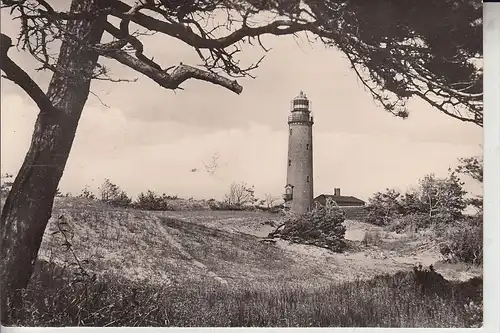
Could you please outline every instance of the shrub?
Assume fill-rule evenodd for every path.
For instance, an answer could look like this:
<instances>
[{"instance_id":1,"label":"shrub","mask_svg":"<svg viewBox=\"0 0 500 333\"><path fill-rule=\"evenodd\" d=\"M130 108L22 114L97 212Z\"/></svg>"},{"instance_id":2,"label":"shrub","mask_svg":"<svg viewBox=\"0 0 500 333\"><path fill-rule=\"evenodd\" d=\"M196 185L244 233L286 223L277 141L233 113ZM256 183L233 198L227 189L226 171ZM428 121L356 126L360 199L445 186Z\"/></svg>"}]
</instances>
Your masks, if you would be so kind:
<instances>
[{"instance_id":1,"label":"shrub","mask_svg":"<svg viewBox=\"0 0 500 333\"><path fill-rule=\"evenodd\" d=\"M379 192L375 193L373 197L369 199L366 209L368 211L366 219L369 222L376 225L383 226L388 224L396 217L402 215L403 209L400 198L401 194L397 191L393 189L387 189L386 192Z\"/></svg>"},{"instance_id":2,"label":"shrub","mask_svg":"<svg viewBox=\"0 0 500 333\"><path fill-rule=\"evenodd\" d=\"M463 188L464 183L462 183L453 171L445 178L437 178L432 174L426 176L420 180L418 188L409 190L403 195L395 189L388 189L384 192L377 192L369 199L367 207L368 212L367 221L374 224L382 226L390 224L397 219L403 217L417 215L420 219L423 215L427 215L442 223L449 223L462 218L462 212L466 207L468 202L465 198L466 191ZM408 221L399 221L408 225L416 217L410 217ZM429 224L426 218L421 221Z\"/></svg>"},{"instance_id":3,"label":"shrub","mask_svg":"<svg viewBox=\"0 0 500 333\"><path fill-rule=\"evenodd\" d=\"M318 206L313 210L300 215L288 214L284 219L284 223L268 236L271 237L277 237L297 243L307 244L311 244L329 249L336 252L341 252L346 248L345 235L346 228L342 224L345 219L345 212L340 209L332 200L328 200L325 206Z\"/></svg>"},{"instance_id":4,"label":"shrub","mask_svg":"<svg viewBox=\"0 0 500 333\"><path fill-rule=\"evenodd\" d=\"M159 211L164 211L173 210L172 204L171 206L168 200L178 200L177 196L169 196L165 194L159 195L152 191L153 190L149 190L145 193L140 193L137 199L134 203L134 207L138 209L146 210Z\"/></svg>"},{"instance_id":5,"label":"shrub","mask_svg":"<svg viewBox=\"0 0 500 333\"><path fill-rule=\"evenodd\" d=\"M371 245L378 246L381 242L381 236L379 232L378 231L372 232L374 231L367 231L364 236L362 242L365 246Z\"/></svg>"},{"instance_id":6,"label":"shrub","mask_svg":"<svg viewBox=\"0 0 500 333\"><path fill-rule=\"evenodd\" d=\"M122 191L115 197L106 201L104 201L112 206L117 207L126 208L130 206L132 202L132 200L126 193Z\"/></svg>"},{"instance_id":7,"label":"shrub","mask_svg":"<svg viewBox=\"0 0 500 333\"><path fill-rule=\"evenodd\" d=\"M426 228L430 226L432 222L432 218L427 214L417 213L401 216L396 218L390 223L389 228L390 231L395 231L396 233L411 232L416 232L422 229Z\"/></svg>"},{"instance_id":8,"label":"shrub","mask_svg":"<svg viewBox=\"0 0 500 333\"><path fill-rule=\"evenodd\" d=\"M120 207L125 208L130 206L133 200L117 185L112 183L109 179L105 179L104 183L103 183L99 189L100 193L101 201L115 207Z\"/></svg>"},{"instance_id":9,"label":"shrub","mask_svg":"<svg viewBox=\"0 0 500 333\"><path fill-rule=\"evenodd\" d=\"M208 204L211 210L228 211L252 211L256 209L256 207L255 206L247 205L242 205L229 203L225 201L224 202L220 202L213 199L212 199L208 201Z\"/></svg>"},{"instance_id":10,"label":"shrub","mask_svg":"<svg viewBox=\"0 0 500 333\"><path fill-rule=\"evenodd\" d=\"M390 222L388 226L389 230L398 233L410 232L413 233L429 228L431 228L435 231L440 233L444 232L441 230L446 230L447 226L452 224L458 220L451 215L447 213L442 213L431 216L427 214L423 213L411 213L413 214L403 215L395 218Z\"/></svg>"},{"instance_id":11,"label":"shrub","mask_svg":"<svg viewBox=\"0 0 500 333\"><path fill-rule=\"evenodd\" d=\"M422 212L425 212L432 216L437 215L447 215L452 217L450 220L461 218L463 210L466 208L467 204L465 197L466 192L463 188L464 183L461 181L453 171L445 178L437 178L432 174L425 176L424 179L420 180L420 189L419 189Z\"/></svg>"},{"instance_id":12,"label":"shrub","mask_svg":"<svg viewBox=\"0 0 500 333\"><path fill-rule=\"evenodd\" d=\"M442 255L446 256L448 261L460 261L473 264L482 264L483 260L483 215L478 215L476 216L467 218L446 229L443 236L444 240L440 247L440 251Z\"/></svg>"},{"instance_id":13,"label":"shrub","mask_svg":"<svg viewBox=\"0 0 500 333\"><path fill-rule=\"evenodd\" d=\"M77 197L78 198L83 198L91 200L95 200L96 198L95 194L86 186Z\"/></svg>"}]
</instances>

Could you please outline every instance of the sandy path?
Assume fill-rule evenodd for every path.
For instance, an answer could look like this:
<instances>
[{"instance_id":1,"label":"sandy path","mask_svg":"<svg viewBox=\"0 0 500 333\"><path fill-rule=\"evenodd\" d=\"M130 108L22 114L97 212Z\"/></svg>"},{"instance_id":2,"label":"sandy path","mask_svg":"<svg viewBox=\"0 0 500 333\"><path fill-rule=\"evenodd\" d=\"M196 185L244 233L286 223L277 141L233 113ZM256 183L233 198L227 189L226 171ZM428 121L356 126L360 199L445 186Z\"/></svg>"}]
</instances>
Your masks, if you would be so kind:
<instances>
[{"instance_id":1,"label":"sandy path","mask_svg":"<svg viewBox=\"0 0 500 333\"><path fill-rule=\"evenodd\" d=\"M373 246L366 246L360 251L337 254L325 249L308 245L296 244L278 239L276 245L294 258L297 263L307 266L311 263L323 268L334 280L353 280L359 278L370 278L377 274L390 273L410 269L414 266L420 264L424 266L434 265L437 271L447 279L460 280L466 280L482 274L481 269L458 269L452 265L438 265L442 258L437 249L436 244L426 241L408 241L408 247L413 249L409 251L386 250ZM347 230L345 236L347 240L361 243L367 232L379 232L383 241L395 241L404 239L405 235L398 234L391 232L385 232L381 227L362 222L348 220L344 222ZM275 228L262 225L258 228L238 228L233 224L227 224L228 229L234 230L245 233L264 238Z\"/></svg>"}]
</instances>

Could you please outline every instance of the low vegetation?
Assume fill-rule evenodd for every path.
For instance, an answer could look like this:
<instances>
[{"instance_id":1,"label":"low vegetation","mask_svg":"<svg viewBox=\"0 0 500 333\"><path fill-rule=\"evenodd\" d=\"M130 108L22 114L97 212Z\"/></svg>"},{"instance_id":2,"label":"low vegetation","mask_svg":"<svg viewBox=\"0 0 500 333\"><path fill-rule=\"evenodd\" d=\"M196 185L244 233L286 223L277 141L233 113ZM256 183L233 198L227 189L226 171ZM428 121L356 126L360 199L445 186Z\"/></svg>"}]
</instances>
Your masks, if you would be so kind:
<instances>
[{"instance_id":1,"label":"low vegetation","mask_svg":"<svg viewBox=\"0 0 500 333\"><path fill-rule=\"evenodd\" d=\"M277 198L268 193L265 194L264 199L258 200L255 195L254 187L243 182L239 183L233 182L230 186L224 200L220 201L214 199L204 200L196 200L192 198L186 199L180 198L176 195L159 194L150 189L145 192L139 193L135 201L120 187L106 178L103 183L98 189L98 194L94 194L88 187L84 188L77 197L103 202L113 207L126 208L131 208L148 211L198 211L203 210L226 211L252 211L259 210L274 213L278 213L282 211L282 206ZM62 196L67 197L71 197L70 193Z\"/></svg>"},{"instance_id":2,"label":"low vegetation","mask_svg":"<svg viewBox=\"0 0 500 333\"><path fill-rule=\"evenodd\" d=\"M442 242L440 249L441 253L448 258L448 261L453 262L462 262L480 265L483 263L483 219L482 215L477 215L454 224L452 227L445 228L439 235Z\"/></svg>"},{"instance_id":3,"label":"low vegetation","mask_svg":"<svg viewBox=\"0 0 500 333\"><path fill-rule=\"evenodd\" d=\"M438 178L431 174L420 180L418 187L402 193L394 189L388 189L384 192L377 192L369 199L367 220L376 225L385 227L389 231L393 231L397 233L406 233L429 232L439 241L441 254L450 262L463 262L481 265L483 256L483 228L482 197L469 197L463 187L464 183L457 174L466 175L478 182L482 182L482 160L476 157L460 159L460 163L454 172L450 170L448 177ZM463 210L468 207L473 209L476 213L466 215Z\"/></svg>"},{"instance_id":4,"label":"low vegetation","mask_svg":"<svg viewBox=\"0 0 500 333\"><path fill-rule=\"evenodd\" d=\"M335 204L330 198L324 206L318 206L313 210L300 215L290 214L285 215L283 223L274 231L268 237L276 237L290 241L295 243L310 244L329 249L335 252L341 252L346 248L345 235L346 229L343 225L345 218L345 212L338 208Z\"/></svg>"},{"instance_id":5,"label":"low vegetation","mask_svg":"<svg viewBox=\"0 0 500 333\"><path fill-rule=\"evenodd\" d=\"M119 186L106 179L96 195L86 188L76 197L60 195L43 241L34 275L27 289L22 291L22 306L11 310L8 325L23 326L107 326L330 327L481 327L482 321L482 277L459 281L446 280L432 267L416 266L410 271L405 260L390 264L387 254L406 251L413 257L421 245L436 247L448 262L481 265L483 258L482 235L483 226L481 198L467 198L460 179L452 171L447 178L440 179L430 175L421 180L418 188L402 193L392 189L377 193L368 201L369 220L372 224L356 242L346 240L345 212L332 201L305 214L271 214L282 211L269 193L264 200L256 200L253 187L240 183L232 183L224 201L183 199L149 190L132 199ZM468 158L458 170L479 180L477 162ZM361 260L370 261L361 275L352 276L352 271L359 273ZM477 213L467 215L462 212L468 204L477 208ZM428 245L418 239L428 236L434 241ZM2 193L8 189L9 182L4 182ZM267 234L257 235L265 229ZM338 278L350 274L348 279Z\"/></svg>"},{"instance_id":6,"label":"low vegetation","mask_svg":"<svg viewBox=\"0 0 500 333\"><path fill-rule=\"evenodd\" d=\"M463 184L453 171L447 178L437 178L433 175L428 175L419 181L419 186L404 193L401 193L394 189L388 189L384 192L377 192L369 199L367 220L371 223L383 226L391 224L396 220L399 228L404 228L408 225L411 224L418 228L425 228L434 223L450 223L463 217L463 211L467 205L465 197L466 192L463 188Z\"/></svg>"},{"instance_id":7,"label":"low vegetation","mask_svg":"<svg viewBox=\"0 0 500 333\"><path fill-rule=\"evenodd\" d=\"M364 236L362 242L363 245L366 246L377 246L381 245L381 236L379 232L377 231L373 232L371 231L367 231Z\"/></svg>"},{"instance_id":8,"label":"low vegetation","mask_svg":"<svg viewBox=\"0 0 500 333\"><path fill-rule=\"evenodd\" d=\"M308 287L289 284L223 285L208 282L177 285L156 285L132 281L115 276L104 276L77 283L72 283L70 274L62 272L57 265L41 261L28 289L23 292L23 308L13 315L11 325L34 326L175 326L249 327L253 326L266 327L480 327L482 322L482 279L478 278L458 283L449 282L433 271L416 268L412 271L377 276L370 280L316 287L312 284Z\"/></svg>"},{"instance_id":9,"label":"low vegetation","mask_svg":"<svg viewBox=\"0 0 500 333\"><path fill-rule=\"evenodd\" d=\"M324 282L337 280L317 268L326 264L306 258L300 261L272 245L262 244L253 236L225 232L217 229L166 217L162 213L116 208L87 199L60 198L48 234L44 240L42 257L28 288L23 292L22 307L11 315L10 325L25 326L225 326L326 327L330 326L361 327L478 327L482 321L482 280L476 279L466 282L449 282L426 270L418 269L414 271L386 274L340 283ZM342 214L336 212L334 207L327 206L312 213L310 222L319 221L318 216L326 216L338 227L338 239L342 238ZM215 212L196 212L196 219L210 220ZM211 271L213 277L223 276L225 283L210 277L200 278ZM157 277L149 272L161 270L165 276ZM247 212L228 212L236 217ZM266 219L261 215L253 223ZM337 269L341 275L345 267L341 266ZM55 233L62 223L62 232ZM72 246L60 247L67 242Z\"/></svg>"}]
</instances>

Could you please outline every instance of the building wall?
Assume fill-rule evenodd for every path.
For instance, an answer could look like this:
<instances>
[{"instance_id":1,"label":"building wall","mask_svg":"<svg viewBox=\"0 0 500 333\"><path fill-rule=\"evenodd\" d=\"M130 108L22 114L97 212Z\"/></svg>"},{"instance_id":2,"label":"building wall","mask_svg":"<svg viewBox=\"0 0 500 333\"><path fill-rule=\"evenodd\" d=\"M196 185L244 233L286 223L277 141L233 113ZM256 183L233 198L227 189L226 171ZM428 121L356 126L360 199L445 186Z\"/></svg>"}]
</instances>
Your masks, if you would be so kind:
<instances>
[{"instance_id":1,"label":"building wall","mask_svg":"<svg viewBox=\"0 0 500 333\"><path fill-rule=\"evenodd\" d=\"M368 212L365 207L353 206L343 206L345 207L340 207L346 214L345 216L347 220L355 220L363 222L365 223Z\"/></svg>"},{"instance_id":2,"label":"building wall","mask_svg":"<svg viewBox=\"0 0 500 333\"><path fill-rule=\"evenodd\" d=\"M299 214L304 212L313 208L313 156L312 133L312 122L291 122L289 125L289 137L287 169L287 184L293 185L293 198L291 204L291 210Z\"/></svg>"},{"instance_id":3,"label":"building wall","mask_svg":"<svg viewBox=\"0 0 500 333\"><path fill-rule=\"evenodd\" d=\"M361 207L365 206L365 203L353 201L354 200L348 200L346 203L345 199L342 201L338 201L334 199L336 198L332 198L336 203L339 206L354 206ZM325 205L327 200L327 197L324 195L320 195L314 199L314 202L319 204L321 205Z\"/></svg>"},{"instance_id":4,"label":"building wall","mask_svg":"<svg viewBox=\"0 0 500 333\"><path fill-rule=\"evenodd\" d=\"M346 221L347 220L355 220L359 221L366 222L368 213L366 206L362 205L363 206L357 205L339 205L339 208L345 212ZM320 205L324 206L326 202L326 200L324 196L320 196L313 200L315 205Z\"/></svg>"}]
</instances>

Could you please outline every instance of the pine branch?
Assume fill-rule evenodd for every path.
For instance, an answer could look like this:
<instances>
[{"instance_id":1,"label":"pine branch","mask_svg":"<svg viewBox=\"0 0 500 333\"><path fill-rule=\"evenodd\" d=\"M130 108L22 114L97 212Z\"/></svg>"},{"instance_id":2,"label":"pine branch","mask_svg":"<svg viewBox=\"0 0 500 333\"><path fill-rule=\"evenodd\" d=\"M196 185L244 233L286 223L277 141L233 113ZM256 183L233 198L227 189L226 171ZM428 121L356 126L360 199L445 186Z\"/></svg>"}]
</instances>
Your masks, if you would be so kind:
<instances>
[{"instance_id":1,"label":"pine branch","mask_svg":"<svg viewBox=\"0 0 500 333\"><path fill-rule=\"evenodd\" d=\"M99 53L103 56L114 59L123 64L141 73L156 82L161 86L168 89L178 89L181 84L185 81L192 78L212 83L226 88L238 94L242 93L243 87L234 80L231 80L220 75L194 67L187 65L181 64L175 67L171 74L167 73L167 71L156 68L147 63L136 58L121 50L111 51L96 48Z\"/></svg>"},{"instance_id":2,"label":"pine branch","mask_svg":"<svg viewBox=\"0 0 500 333\"><path fill-rule=\"evenodd\" d=\"M0 64L1 70L5 73L4 77L12 81L22 88L31 98L36 103L40 110L46 111L49 110L55 110L52 103L48 97L27 73L12 60L7 55L8 50L13 46L11 38L1 32L1 38L0 53L1 59Z\"/></svg>"}]
</instances>

